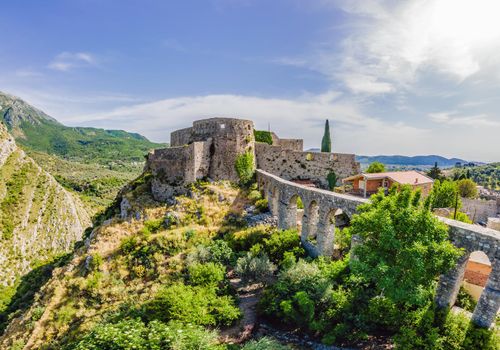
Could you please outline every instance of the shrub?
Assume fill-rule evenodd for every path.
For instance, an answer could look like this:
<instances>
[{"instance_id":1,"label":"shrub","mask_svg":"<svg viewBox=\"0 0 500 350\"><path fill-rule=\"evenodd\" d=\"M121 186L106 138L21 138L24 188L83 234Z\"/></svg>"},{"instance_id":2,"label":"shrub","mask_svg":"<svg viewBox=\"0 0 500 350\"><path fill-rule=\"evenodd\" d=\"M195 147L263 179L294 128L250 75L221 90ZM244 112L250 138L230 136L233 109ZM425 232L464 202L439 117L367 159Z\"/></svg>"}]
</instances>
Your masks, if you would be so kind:
<instances>
[{"instance_id":1,"label":"shrub","mask_svg":"<svg viewBox=\"0 0 500 350\"><path fill-rule=\"evenodd\" d=\"M161 321L178 320L185 323L189 323L207 326L227 326L231 324L240 316L240 312L233 299L228 296L217 296L215 287L191 286L177 283L165 288L157 293L156 297L144 306L144 316L150 320L156 319Z\"/></svg>"},{"instance_id":2,"label":"shrub","mask_svg":"<svg viewBox=\"0 0 500 350\"><path fill-rule=\"evenodd\" d=\"M157 219L153 220L146 220L144 223L144 227L141 231L145 234L152 234L157 232L162 228L163 228L164 223L164 219Z\"/></svg>"},{"instance_id":3,"label":"shrub","mask_svg":"<svg viewBox=\"0 0 500 350\"><path fill-rule=\"evenodd\" d=\"M473 312L475 308L477 303L467 291L462 287L460 287L459 294L458 292L456 303L457 306L462 308L467 311L472 312Z\"/></svg>"},{"instance_id":4,"label":"shrub","mask_svg":"<svg viewBox=\"0 0 500 350\"><path fill-rule=\"evenodd\" d=\"M272 233L269 238L265 238L263 241L263 246L265 251L273 262L279 264L283 260L285 252L292 253L297 259L304 256L305 252L301 245L300 237L295 229L289 230L277 230Z\"/></svg>"},{"instance_id":5,"label":"shrub","mask_svg":"<svg viewBox=\"0 0 500 350\"><path fill-rule=\"evenodd\" d=\"M252 253L248 252L245 256L238 259L236 264L235 271L242 279L244 281L255 281L264 282L270 277L271 277L276 270L276 266L270 261L266 254L260 254L256 256Z\"/></svg>"},{"instance_id":6,"label":"shrub","mask_svg":"<svg viewBox=\"0 0 500 350\"><path fill-rule=\"evenodd\" d=\"M241 350L290 350L291 348L287 346L283 345L282 345L277 341L271 338L267 337L263 337L258 340L252 340L245 344Z\"/></svg>"},{"instance_id":7,"label":"shrub","mask_svg":"<svg viewBox=\"0 0 500 350\"><path fill-rule=\"evenodd\" d=\"M264 198L260 199L255 202L255 206L258 212L263 213L269 211L269 207L268 200Z\"/></svg>"},{"instance_id":8,"label":"shrub","mask_svg":"<svg viewBox=\"0 0 500 350\"><path fill-rule=\"evenodd\" d=\"M251 190L247 197L252 203L254 203L262 198L262 195L260 191L256 190Z\"/></svg>"},{"instance_id":9,"label":"shrub","mask_svg":"<svg viewBox=\"0 0 500 350\"><path fill-rule=\"evenodd\" d=\"M245 185L249 183L253 179L255 167L254 154L249 151L248 152L238 155L235 162L235 168L240 180L241 184Z\"/></svg>"},{"instance_id":10,"label":"shrub","mask_svg":"<svg viewBox=\"0 0 500 350\"><path fill-rule=\"evenodd\" d=\"M187 325L177 322L170 322L167 324L157 321L153 321L146 326L140 319L132 319L130 320L123 320L117 323L106 323L95 326L92 330L76 343L69 346L67 350L180 350L196 350L200 349L215 350L221 350L225 347L218 345L217 336L217 332L206 330L199 326L191 325Z\"/></svg>"},{"instance_id":11,"label":"shrub","mask_svg":"<svg viewBox=\"0 0 500 350\"><path fill-rule=\"evenodd\" d=\"M463 180L459 180L457 184L459 192L461 197L468 198L477 198L478 194L477 184L472 180L470 179L461 179Z\"/></svg>"},{"instance_id":12,"label":"shrub","mask_svg":"<svg viewBox=\"0 0 500 350\"><path fill-rule=\"evenodd\" d=\"M272 233L271 228L264 226L257 226L230 233L226 237L226 239L234 251L247 251L254 245L259 243L263 243L264 239L270 237Z\"/></svg>"},{"instance_id":13,"label":"shrub","mask_svg":"<svg viewBox=\"0 0 500 350\"><path fill-rule=\"evenodd\" d=\"M449 217L449 218L466 223L471 224L473 223L466 213L459 211L457 211L455 216L455 213L451 213Z\"/></svg>"},{"instance_id":14,"label":"shrub","mask_svg":"<svg viewBox=\"0 0 500 350\"><path fill-rule=\"evenodd\" d=\"M256 143L257 142L266 143L270 145L274 144L273 143L271 132L268 131L254 130L254 135Z\"/></svg>"},{"instance_id":15,"label":"shrub","mask_svg":"<svg viewBox=\"0 0 500 350\"><path fill-rule=\"evenodd\" d=\"M189 275L189 280L193 285L217 287L225 278L225 274L226 272L224 266L211 262L202 264L198 263L193 264L188 267Z\"/></svg>"},{"instance_id":16,"label":"shrub","mask_svg":"<svg viewBox=\"0 0 500 350\"><path fill-rule=\"evenodd\" d=\"M336 185L338 178L334 171L330 171L327 176L327 180L329 189L332 191L333 191Z\"/></svg>"}]
</instances>

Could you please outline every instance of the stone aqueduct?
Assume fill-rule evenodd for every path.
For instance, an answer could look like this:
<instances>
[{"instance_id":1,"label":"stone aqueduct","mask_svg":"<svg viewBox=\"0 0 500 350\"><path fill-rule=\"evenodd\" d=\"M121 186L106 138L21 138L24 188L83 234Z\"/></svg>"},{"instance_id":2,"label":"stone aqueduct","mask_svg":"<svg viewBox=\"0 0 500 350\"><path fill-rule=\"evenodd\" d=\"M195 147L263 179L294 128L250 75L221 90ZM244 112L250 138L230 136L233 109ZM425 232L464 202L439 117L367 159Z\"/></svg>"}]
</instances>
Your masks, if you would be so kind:
<instances>
[{"instance_id":1,"label":"stone aqueduct","mask_svg":"<svg viewBox=\"0 0 500 350\"><path fill-rule=\"evenodd\" d=\"M335 230L336 224L342 224L356 212L356 208L368 200L357 197L309 187L285 180L267 172L257 169L257 178L259 187L264 193L269 202L269 206L272 214L278 217L278 227L284 229L292 228L297 226L297 198L301 198L304 208L302 223L301 240L309 254L313 256L332 254ZM494 323L500 304L500 233L494 230L464 223L444 218L438 218L449 226L450 239L458 248L463 248L465 253L458 262L455 268L440 277L436 300L437 304L442 307L450 307L455 303L469 257L472 252L481 251L487 255L493 267L486 286L483 291L472 316L472 321L482 327L489 327ZM316 243L309 238L316 237Z\"/></svg>"}]
</instances>

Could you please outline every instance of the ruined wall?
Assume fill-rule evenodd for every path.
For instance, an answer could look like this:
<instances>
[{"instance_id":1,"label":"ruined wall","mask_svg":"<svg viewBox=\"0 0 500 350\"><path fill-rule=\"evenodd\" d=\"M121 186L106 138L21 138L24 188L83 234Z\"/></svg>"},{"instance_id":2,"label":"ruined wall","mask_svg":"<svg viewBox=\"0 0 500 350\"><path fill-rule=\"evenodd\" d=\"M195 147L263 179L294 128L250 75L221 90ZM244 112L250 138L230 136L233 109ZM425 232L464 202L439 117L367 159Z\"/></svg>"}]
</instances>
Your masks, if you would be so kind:
<instances>
[{"instance_id":1,"label":"ruined wall","mask_svg":"<svg viewBox=\"0 0 500 350\"><path fill-rule=\"evenodd\" d=\"M303 151L303 140L301 139L284 139L280 138L273 132L271 132L271 134L273 142L273 146L278 146L284 149L296 151Z\"/></svg>"},{"instance_id":2,"label":"ruined wall","mask_svg":"<svg viewBox=\"0 0 500 350\"><path fill-rule=\"evenodd\" d=\"M468 215L475 223L480 222L486 223L489 217L497 217L500 212L500 201L496 200L488 200L474 199L462 198L462 210L468 214Z\"/></svg>"},{"instance_id":3,"label":"ruined wall","mask_svg":"<svg viewBox=\"0 0 500 350\"><path fill-rule=\"evenodd\" d=\"M326 178L329 172L333 170L338 177L339 181L344 178L360 172L360 165L355 160L355 155L351 154L322 153L316 152L302 152L283 149L281 147L262 143L256 143L256 151L257 167L265 171L276 175L287 180L298 179L304 180L308 179L316 182L320 187L327 188L328 183Z\"/></svg>"},{"instance_id":4,"label":"ruined wall","mask_svg":"<svg viewBox=\"0 0 500 350\"><path fill-rule=\"evenodd\" d=\"M190 128L186 128L178 130L177 130L171 133L170 140L170 146L172 147L176 147L186 145L192 142L192 127L188 127Z\"/></svg>"},{"instance_id":5,"label":"ruined wall","mask_svg":"<svg viewBox=\"0 0 500 350\"><path fill-rule=\"evenodd\" d=\"M208 175L210 164L210 156L209 151L211 144L210 140L209 142L195 142L188 145L155 150L148 155L146 166L146 170L151 172L153 176L152 185L152 193L155 199L163 201L173 195L182 193L182 188L186 183L193 182Z\"/></svg>"}]
</instances>

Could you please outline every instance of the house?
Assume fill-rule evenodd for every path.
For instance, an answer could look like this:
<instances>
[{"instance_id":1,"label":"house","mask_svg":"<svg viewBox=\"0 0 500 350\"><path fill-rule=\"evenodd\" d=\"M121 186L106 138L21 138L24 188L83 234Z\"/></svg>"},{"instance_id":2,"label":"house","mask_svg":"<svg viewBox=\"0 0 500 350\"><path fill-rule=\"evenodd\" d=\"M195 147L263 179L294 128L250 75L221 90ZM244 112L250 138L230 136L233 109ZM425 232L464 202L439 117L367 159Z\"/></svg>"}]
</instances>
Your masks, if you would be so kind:
<instances>
[{"instance_id":1,"label":"house","mask_svg":"<svg viewBox=\"0 0 500 350\"><path fill-rule=\"evenodd\" d=\"M416 171L412 170L410 171L374 173L363 173L348 177L342 180L343 184L352 184L352 193L360 195L366 198L368 196L378 192L379 188L389 189L393 184L406 185L410 185L414 188L421 188L423 196L427 196L432 189L433 179Z\"/></svg>"}]
</instances>

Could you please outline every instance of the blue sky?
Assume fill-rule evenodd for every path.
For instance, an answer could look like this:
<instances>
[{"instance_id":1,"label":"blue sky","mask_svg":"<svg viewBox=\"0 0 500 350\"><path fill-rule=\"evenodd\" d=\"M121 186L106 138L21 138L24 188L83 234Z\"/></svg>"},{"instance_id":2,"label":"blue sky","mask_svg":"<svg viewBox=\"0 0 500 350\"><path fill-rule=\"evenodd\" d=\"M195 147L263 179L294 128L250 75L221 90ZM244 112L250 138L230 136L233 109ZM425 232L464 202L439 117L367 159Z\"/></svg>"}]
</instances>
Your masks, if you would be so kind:
<instances>
[{"instance_id":1,"label":"blue sky","mask_svg":"<svg viewBox=\"0 0 500 350\"><path fill-rule=\"evenodd\" d=\"M181 1L139 0L3 1L0 13L1 46L0 61L0 90L19 96L66 124L122 129L141 133L156 141L168 141L170 132L202 117L229 116L253 119L259 128L270 127L283 137L303 137L307 147L318 147L325 117L331 120L335 151L362 154L438 154L485 161L500 161L500 23L497 19L500 3L496 0L371 0L185 0Z\"/></svg>"}]
</instances>

